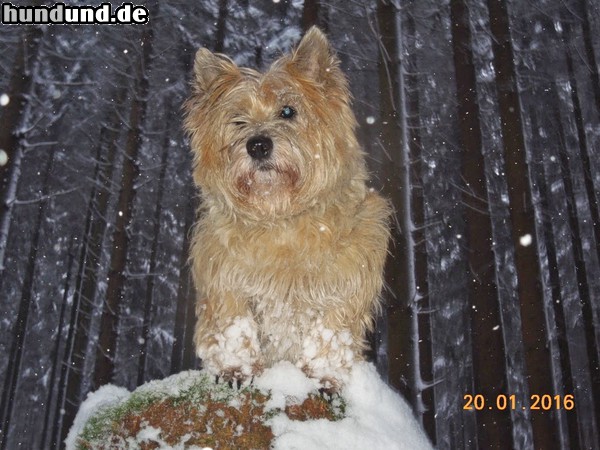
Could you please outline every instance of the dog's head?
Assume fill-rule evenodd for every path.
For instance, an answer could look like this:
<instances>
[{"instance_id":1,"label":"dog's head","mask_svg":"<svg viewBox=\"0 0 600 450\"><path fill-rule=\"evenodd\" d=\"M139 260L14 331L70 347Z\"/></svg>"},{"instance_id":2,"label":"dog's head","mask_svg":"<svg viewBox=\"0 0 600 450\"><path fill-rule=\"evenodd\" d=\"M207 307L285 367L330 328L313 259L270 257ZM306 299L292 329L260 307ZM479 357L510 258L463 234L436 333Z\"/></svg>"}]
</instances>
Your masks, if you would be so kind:
<instances>
[{"instance_id":1,"label":"dog's head","mask_svg":"<svg viewBox=\"0 0 600 450\"><path fill-rule=\"evenodd\" d=\"M355 138L356 121L350 107L350 98L347 80L339 68L339 62L323 33L313 26L293 52L275 61L266 73L239 67L229 58L200 48L195 57L193 92L186 104L187 115L184 125L190 136L194 159L193 178L201 189L204 201L251 219L264 220L293 216L313 207L333 201L340 195L363 195L365 175L364 159Z\"/></svg>"}]
</instances>

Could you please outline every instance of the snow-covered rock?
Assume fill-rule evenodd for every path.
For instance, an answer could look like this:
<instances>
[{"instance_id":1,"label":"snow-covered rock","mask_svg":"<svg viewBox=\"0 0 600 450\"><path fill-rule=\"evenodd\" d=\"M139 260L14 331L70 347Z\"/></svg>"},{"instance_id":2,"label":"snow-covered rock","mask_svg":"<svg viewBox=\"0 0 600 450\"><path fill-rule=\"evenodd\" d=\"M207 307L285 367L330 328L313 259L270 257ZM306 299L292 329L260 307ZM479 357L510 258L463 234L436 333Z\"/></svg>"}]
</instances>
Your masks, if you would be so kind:
<instances>
[{"instance_id":1,"label":"snow-covered rock","mask_svg":"<svg viewBox=\"0 0 600 450\"><path fill-rule=\"evenodd\" d=\"M342 449L420 450L432 448L406 401L383 382L371 363L356 363L340 396L329 404L318 396L317 384L291 363L281 362L263 373L252 385L238 390L225 384L215 384L211 376L201 371L184 372L159 381L150 382L139 388L132 394L116 386L105 386L90 395L82 405L66 441L67 450L90 448L112 448L137 449L143 443L151 442L162 449L213 448L206 446L211 434L216 436L215 427L230 427L231 436L242 439L249 421L257 420L266 439L260 445L253 441L258 448L317 450ZM188 431L175 439L157 426L152 414L136 416L130 410L142 410L149 406L160 413L163 406L170 411L185 404L188 412L175 419L181 422L189 421ZM318 410L326 404L325 418L301 419L288 408L293 404L303 408L307 399L313 399L317 413L309 412L308 417L323 417ZM118 438L110 434L121 427L121 423L136 423L136 432L127 436L121 433ZM229 418L238 416L238 412L255 416L236 422ZM202 419L213 408L217 422ZM201 430L207 440L194 440Z\"/></svg>"}]
</instances>

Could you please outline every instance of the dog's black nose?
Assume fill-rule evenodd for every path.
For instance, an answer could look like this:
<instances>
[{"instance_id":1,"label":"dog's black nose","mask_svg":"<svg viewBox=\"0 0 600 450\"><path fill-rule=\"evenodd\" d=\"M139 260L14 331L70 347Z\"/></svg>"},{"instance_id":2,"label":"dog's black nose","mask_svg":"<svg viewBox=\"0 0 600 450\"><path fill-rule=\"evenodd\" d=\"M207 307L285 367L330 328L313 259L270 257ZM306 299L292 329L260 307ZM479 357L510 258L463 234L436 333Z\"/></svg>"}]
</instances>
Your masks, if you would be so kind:
<instances>
[{"instance_id":1,"label":"dog's black nose","mask_svg":"<svg viewBox=\"0 0 600 450\"><path fill-rule=\"evenodd\" d=\"M251 138L247 141L246 146L248 154L254 159L259 160L267 159L271 154L273 147L273 143L271 138L263 135L259 135Z\"/></svg>"}]
</instances>

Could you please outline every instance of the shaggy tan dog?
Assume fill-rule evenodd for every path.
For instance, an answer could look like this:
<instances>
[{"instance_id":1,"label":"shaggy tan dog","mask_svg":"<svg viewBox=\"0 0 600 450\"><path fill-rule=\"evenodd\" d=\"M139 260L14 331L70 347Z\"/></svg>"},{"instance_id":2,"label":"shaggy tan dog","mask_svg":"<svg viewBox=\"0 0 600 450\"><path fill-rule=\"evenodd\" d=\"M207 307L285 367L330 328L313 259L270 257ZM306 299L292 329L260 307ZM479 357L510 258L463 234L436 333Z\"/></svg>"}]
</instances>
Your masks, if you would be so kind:
<instances>
[{"instance_id":1,"label":"shaggy tan dog","mask_svg":"<svg viewBox=\"0 0 600 450\"><path fill-rule=\"evenodd\" d=\"M356 121L351 109L347 80L339 68L339 62L323 33L313 26L292 53L277 60L265 74L239 67L227 57L200 48L195 59L193 93L188 101L185 126L190 136L194 159L193 176L203 195L200 218L194 232L191 259L198 296L195 341L197 352L206 369L227 379L245 380L276 361L290 360L328 388L339 388L353 362L362 359L366 331L372 328L383 280L382 275L389 235L388 222L390 211L387 201L366 186L367 174L363 155L355 135Z\"/></svg>"}]
</instances>

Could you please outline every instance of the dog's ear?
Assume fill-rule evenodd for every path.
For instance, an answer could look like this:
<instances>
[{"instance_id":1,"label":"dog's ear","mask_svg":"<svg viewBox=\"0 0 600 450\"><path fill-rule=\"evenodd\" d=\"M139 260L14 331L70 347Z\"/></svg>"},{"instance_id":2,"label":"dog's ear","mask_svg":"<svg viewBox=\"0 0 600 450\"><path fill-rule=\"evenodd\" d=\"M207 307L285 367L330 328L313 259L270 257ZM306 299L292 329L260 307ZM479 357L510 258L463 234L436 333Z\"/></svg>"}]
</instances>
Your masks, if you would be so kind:
<instances>
[{"instance_id":1,"label":"dog's ear","mask_svg":"<svg viewBox=\"0 0 600 450\"><path fill-rule=\"evenodd\" d=\"M325 35L318 27L312 26L306 33L292 54L290 66L304 77L323 85L326 86L332 82L339 80L341 73L339 69L339 61L335 53Z\"/></svg>"},{"instance_id":2,"label":"dog's ear","mask_svg":"<svg viewBox=\"0 0 600 450\"><path fill-rule=\"evenodd\" d=\"M200 48L195 55L194 70L195 81L194 86L196 93L202 95L206 93L215 79L228 75L239 76L240 72L238 66L230 59L224 55L220 54L215 54L205 48Z\"/></svg>"}]
</instances>

